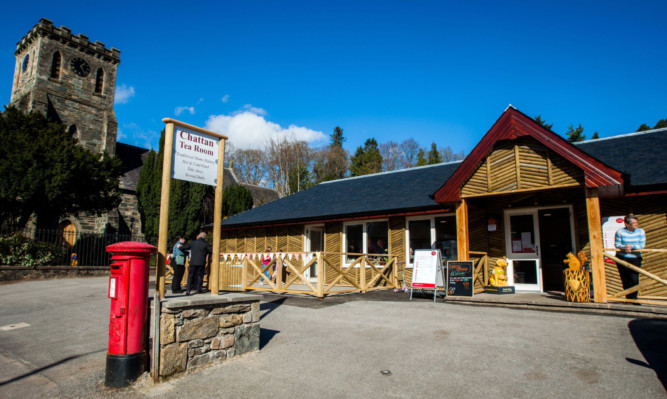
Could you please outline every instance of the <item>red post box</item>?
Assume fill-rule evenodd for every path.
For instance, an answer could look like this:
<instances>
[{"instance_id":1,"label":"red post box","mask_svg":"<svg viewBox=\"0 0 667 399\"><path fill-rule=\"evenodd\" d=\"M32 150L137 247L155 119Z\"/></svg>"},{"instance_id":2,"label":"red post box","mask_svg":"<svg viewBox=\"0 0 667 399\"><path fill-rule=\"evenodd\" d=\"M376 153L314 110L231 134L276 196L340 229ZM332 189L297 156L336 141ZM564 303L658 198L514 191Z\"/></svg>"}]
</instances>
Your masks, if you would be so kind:
<instances>
[{"instance_id":1,"label":"red post box","mask_svg":"<svg viewBox=\"0 0 667 399\"><path fill-rule=\"evenodd\" d=\"M109 342L106 363L106 372L105 385L109 387L123 387L128 385L139 377L146 369L146 337L148 318L148 291L150 258L151 254L157 251L157 247L141 242L121 242L107 246L107 252L112 253L111 264L111 275L109 280L108 295L110 302Z\"/></svg>"}]
</instances>

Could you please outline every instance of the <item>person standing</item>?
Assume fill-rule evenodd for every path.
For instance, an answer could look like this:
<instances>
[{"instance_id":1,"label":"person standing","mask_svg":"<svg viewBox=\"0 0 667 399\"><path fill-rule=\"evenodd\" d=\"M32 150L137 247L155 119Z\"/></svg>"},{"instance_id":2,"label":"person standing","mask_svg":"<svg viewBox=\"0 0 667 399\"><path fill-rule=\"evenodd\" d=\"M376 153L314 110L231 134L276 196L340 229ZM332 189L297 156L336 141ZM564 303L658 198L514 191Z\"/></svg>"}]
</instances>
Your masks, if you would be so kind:
<instances>
[{"instance_id":1,"label":"person standing","mask_svg":"<svg viewBox=\"0 0 667 399\"><path fill-rule=\"evenodd\" d=\"M621 259L637 267L641 267L642 259L641 252L632 252L643 249L645 245L645 231L637 226L639 226L637 217L631 214L624 218L625 228L618 229L615 235L615 248L617 248L616 256ZM630 288L639 284L639 277L638 273L621 265L617 265L624 290ZM637 299L638 291L625 296L628 299Z\"/></svg>"},{"instance_id":2,"label":"person standing","mask_svg":"<svg viewBox=\"0 0 667 399\"><path fill-rule=\"evenodd\" d=\"M213 248L206 240L206 232L200 232L197 237L197 239L180 247L181 251L190 250L190 261L186 291L186 295L190 295L192 290L196 288L196 293L201 293L202 291L204 272L208 255L212 253Z\"/></svg>"},{"instance_id":3,"label":"person standing","mask_svg":"<svg viewBox=\"0 0 667 399\"><path fill-rule=\"evenodd\" d=\"M183 236L179 236L178 239L174 245L172 250L173 256L173 262L171 265L174 271L174 274L172 280L172 293L176 294L182 292L181 281L182 281L185 269L185 263L186 253L180 249L185 243L185 239Z\"/></svg>"}]
</instances>

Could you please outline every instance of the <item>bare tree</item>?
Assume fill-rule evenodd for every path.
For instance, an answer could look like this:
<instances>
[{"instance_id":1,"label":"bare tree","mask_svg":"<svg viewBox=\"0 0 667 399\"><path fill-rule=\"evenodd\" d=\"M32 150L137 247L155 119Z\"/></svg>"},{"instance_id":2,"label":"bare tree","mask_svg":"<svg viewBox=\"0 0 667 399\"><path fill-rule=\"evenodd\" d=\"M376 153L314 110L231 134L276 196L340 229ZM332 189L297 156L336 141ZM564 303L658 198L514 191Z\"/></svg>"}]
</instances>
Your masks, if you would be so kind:
<instances>
[{"instance_id":1,"label":"bare tree","mask_svg":"<svg viewBox=\"0 0 667 399\"><path fill-rule=\"evenodd\" d=\"M440 147L439 150L443 162L450 162L459 160L463 160L465 158L465 154L462 150L458 152L454 153L451 147L449 146L445 146L447 147Z\"/></svg>"},{"instance_id":2,"label":"bare tree","mask_svg":"<svg viewBox=\"0 0 667 399\"><path fill-rule=\"evenodd\" d=\"M401 160L403 156L400 145L393 141L388 141L390 142L383 143L379 145L379 149L382 156L383 163L382 167L383 171L391 171L401 169Z\"/></svg>"},{"instance_id":3,"label":"bare tree","mask_svg":"<svg viewBox=\"0 0 667 399\"><path fill-rule=\"evenodd\" d=\"M241 182L254 185L260 185L266 181L266 168L267 158L263 150L243 149L236 149L227 156L228 160L228 164L232 167L235 173Z\"/></svg>"},{"instance_id":4,"label":"bare tree","mask_svg":"<svg viewBox=\"0 0 667 399\"><path fill-rule=\"evenodd\" d=\"M306 141L297 141L292 137L282 136L268 139L266 148L267 160L267 171L268 183L283 196L288 195L294 192L301 190L303 185L307 185L309 180L309 168L311 151Z\"/></svg>"},{"instance_id":5,"label":"bare tree","mask_svg":"<svg viewBox=\"0 0 667 399\"><path fill-rule=\"evenodd\" d=\"M417 160L417 154L420 148L419 144L412 138L410 138L405 140L400 144L400 148L402 153L401 164L401 168L407 168L411 167L416 166Z\"/></svg>"}]
</instances>

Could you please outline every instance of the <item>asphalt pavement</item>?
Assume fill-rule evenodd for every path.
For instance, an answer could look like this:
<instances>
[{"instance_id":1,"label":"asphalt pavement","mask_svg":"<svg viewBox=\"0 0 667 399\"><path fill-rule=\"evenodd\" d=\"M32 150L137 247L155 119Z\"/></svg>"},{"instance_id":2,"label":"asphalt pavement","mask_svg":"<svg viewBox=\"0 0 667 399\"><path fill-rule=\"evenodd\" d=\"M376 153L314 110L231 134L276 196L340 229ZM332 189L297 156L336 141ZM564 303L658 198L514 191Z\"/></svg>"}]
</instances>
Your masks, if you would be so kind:
<instances>
[{"instance_id":1,"label":"asphalt pavement","mask_svg":"<svg viewBox=\"0 0 667 399\"><path fill-rule=\"evenodd\" d=\"M125 390L108 389L103 386L106 353L109 304L106 295L108 278L72 278L0 285L0 397L145 398L158 397L171 398L210 397L233 398L365 398L369 397L482 398L542 398L565 397L608 398L667 398L667 323L666 319L626 317L467 305L447 302L433 303L432 297L415 297L411 302L401 293L369 294L322 300L266 294L262 307L261 350L154 385L146 377Z\"/></svg>"}]
</instances>

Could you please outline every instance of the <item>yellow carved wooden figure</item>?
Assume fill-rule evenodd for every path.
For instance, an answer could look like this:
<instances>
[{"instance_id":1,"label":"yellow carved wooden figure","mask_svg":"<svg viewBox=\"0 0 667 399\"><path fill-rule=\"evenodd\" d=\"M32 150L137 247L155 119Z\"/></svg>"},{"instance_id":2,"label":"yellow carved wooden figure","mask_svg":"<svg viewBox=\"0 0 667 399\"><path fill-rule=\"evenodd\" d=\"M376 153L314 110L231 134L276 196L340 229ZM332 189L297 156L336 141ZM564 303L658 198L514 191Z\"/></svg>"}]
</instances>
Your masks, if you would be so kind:
<instances>
[{"instance_id":1,"label":"yellow carved wooden figure","mask_svg":"<svg viewBox=\"0 0 667 399\"><path fill-rule=\"evenodd\" d=\"M570 267L564 270L565 284L565 292L566 300L572 302L590 302L590 280L588 271L581 269L582 265L587 260L584 251L580 251L577 257L571 252L566 255L566 259L562 261Z\"/></svg>"},{"instance_id":2,"label":"yellow carved wooden figure","mask_svg":"<svg viewBox=\"0 0 667 399\"><path fill-rule=\"evenodd\" d=\"M491 272L491 275L489 280L489 284L496 287L507 286L507 280L508 282L507 274L506 270L508 265L506 258L502 257L504 258L497 260L496 265Z\"/></svg>"}]
</instances>

